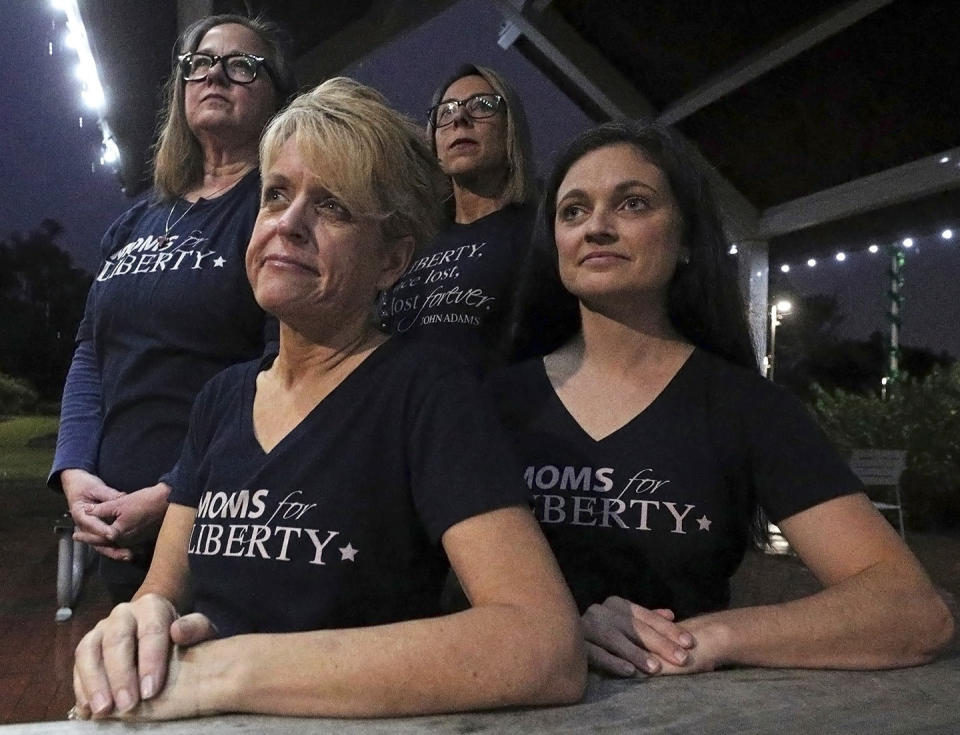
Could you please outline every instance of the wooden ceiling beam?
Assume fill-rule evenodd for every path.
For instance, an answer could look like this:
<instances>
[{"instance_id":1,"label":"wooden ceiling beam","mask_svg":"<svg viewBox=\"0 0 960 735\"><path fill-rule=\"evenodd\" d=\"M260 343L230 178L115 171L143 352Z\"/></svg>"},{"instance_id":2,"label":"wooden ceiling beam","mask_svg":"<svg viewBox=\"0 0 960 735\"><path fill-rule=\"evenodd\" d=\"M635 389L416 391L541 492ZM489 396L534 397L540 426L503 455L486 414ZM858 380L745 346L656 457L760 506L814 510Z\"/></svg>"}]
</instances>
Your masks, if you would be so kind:
<instances>
[{"instance_id":1,"label":"wooden ceiling beam","mask_svg":"<svg viewBox=\"0 0 960 735\"><path fill-rule=\"evenodd\" d=\"M764 210L759 220L757 232L760 238L765 239L789 233L955 188L960 187L960 148L955 148L808 195Z\"/></svg>"},{"instance_id":2,"label":"wooden ceiling beam","mask_svg":"<svg viewBox=\"0 0 960 735\"><path fill-rule=\"evenodd\" d=\"M816 45L851 26L870 14L891 3L894 0L857 0L836 9L776 40L735 65L716 74L702 85L672 103L658 115L657 121L670 126L772 70Z\"/></svg>"},{"instance_id":3,"label":"wooden ceiling beam","mask_svg":"<svg viewBox=\"0 0 960 735\"><path fill-rule=\"evenodd\" d=\"M509 0L493 0L507 23L514 27L500 36L515 39L521 36L552 66L553 76L560 75L608 119L631 118L652 121L656 116L656 110L640 90L605 59L596 48L589 44L551 7L546 7L541 11L521 11L516 3ZM734 240L753 238L759 211L691 144L699 165L711 181L725 215L728 233ZM518 50L523 51L522 45L517 45Z\"/></svg>"}]
</instances>

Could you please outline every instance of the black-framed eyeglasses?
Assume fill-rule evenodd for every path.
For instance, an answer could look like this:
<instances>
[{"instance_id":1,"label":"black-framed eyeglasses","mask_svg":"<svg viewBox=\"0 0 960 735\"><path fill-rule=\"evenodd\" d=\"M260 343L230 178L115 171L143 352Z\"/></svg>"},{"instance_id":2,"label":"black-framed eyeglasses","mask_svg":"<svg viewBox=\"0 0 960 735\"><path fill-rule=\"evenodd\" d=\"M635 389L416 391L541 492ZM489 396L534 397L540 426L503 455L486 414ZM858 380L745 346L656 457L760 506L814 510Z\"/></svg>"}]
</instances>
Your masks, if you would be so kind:
<instances>
[{"instance_id":1,"label":"black-framed eyeglasses","mask_svg":"<svg viewBox=\"0 0 960 735\"><path fill-rule=\"evenodd\" d=\"M436 129L453 123L459 108L463 107L464 112L473 120L488 118L493 116L502 108L504 101L502 95L491 93L478 93L463 100L451 99L443 101L428 110L428 118L431 125Z\"/></svg>"},{"instance_id":2,"label":"black-framed eyeglasses","mask_svg":"<svg viewBox=\"0 0 960 735\"><path fill-rule=\"evenodd\" d=\"M223 70L227 78L232 82L239 84L249 84L254 81L261 66L265 69L272 80L274 75L269 65L263 57L245 53L228 54L220 56L194 52L180 55L178 61L184 81L201 81L205 79L217 63L222 63Z\"/></svg>"}]
</instances>

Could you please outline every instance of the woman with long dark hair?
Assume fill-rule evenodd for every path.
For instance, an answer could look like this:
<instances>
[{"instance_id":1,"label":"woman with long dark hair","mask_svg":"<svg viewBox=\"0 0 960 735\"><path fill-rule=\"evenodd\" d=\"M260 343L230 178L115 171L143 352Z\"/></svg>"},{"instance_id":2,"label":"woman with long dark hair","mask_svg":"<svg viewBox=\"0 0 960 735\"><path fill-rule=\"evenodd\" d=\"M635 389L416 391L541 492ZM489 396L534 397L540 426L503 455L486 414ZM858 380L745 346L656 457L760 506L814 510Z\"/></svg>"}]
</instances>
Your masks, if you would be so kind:
<instances>
[{"instance_id":1,"label":"woman with long dark hair","mask_svg":"<svg viewBox=\"0 0 960 735\"><path fill-rule=\"evenodd\" d=\"M951 638L952 618L916 559L867 499L858 482L798 401L759 375L736 282L736 272L707 183L681 142L663 128L612 122L580 135L560 158L546 188L542 217L551 267L536 274L535 286L560 278L556 310L517 320L518 335L552 321L557 348L545 357L502 371L489 386L519 453L536 511L581 611L592 666L616 675L698 672L735 664L782 667L881 668L924 663ZM772 519L826 589L810 597L779 605L729 610L729 580L759 529L759 507Z\"/></svg>"}]
</instances>

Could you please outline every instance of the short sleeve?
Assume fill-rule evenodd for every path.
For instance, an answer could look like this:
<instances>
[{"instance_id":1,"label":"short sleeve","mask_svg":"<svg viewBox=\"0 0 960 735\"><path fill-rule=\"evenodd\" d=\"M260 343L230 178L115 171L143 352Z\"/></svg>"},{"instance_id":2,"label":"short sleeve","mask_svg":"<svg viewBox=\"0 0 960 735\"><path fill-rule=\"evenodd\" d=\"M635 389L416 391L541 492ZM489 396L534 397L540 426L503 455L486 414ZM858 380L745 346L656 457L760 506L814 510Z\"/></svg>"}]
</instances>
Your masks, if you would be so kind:
<instances>
[{"instance_id":1,"label":"short sleeve","mask_svg":"<svg viewBox=\"0 0 960 735\"><path fill-rule=\"evenodd\" d=\"M504 507L529 504L529 493L522 481L522 475L501 428L490 407L480 401L477 380L465 369L448 373L433 381L418 401L407 437L411 488L416 508L431 540L437 543L448 528L467 518Z\"/></svg>"},{"instance_id":2,"label":"short sleeve","mask_svg":"<svg viewBox=\"0 0 960 735\"><path fill-rule=\"evenodd\" d=\"M758 398L744 414L748 423L748 449L752 480L758 501L773 523L831 499L863 490L860 482L800 401L779 387L767 383Z\"/></svg>"},{"instance_id":3,"label":"short sleeve","mask_svg":"<svg viewBox=\"0 0 960 735\"><path fill-rule=\"evenodd\" d=\"M169 502L196 508L199 502L200 489L197 485L198 467L204 448L204 441L202 437L206 435L206 423L209 412L207 407L212 403L211 392L211 383L208 383L197 396L192 408L187 431L177 464L160 479L171 486Z\"/></svg>"}]
</instances>

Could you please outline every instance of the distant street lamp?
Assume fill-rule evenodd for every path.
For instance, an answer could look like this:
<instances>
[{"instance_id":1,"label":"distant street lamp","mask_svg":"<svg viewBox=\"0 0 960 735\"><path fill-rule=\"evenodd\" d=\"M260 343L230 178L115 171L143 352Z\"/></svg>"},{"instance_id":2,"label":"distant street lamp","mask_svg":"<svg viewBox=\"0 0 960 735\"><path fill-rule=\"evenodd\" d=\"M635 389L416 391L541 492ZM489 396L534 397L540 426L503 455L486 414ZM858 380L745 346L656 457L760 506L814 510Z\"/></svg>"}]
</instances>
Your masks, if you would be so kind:
<instances>
[{"instance_id":1,"label":"distant street lamp","mask_svg":"<svg viewBox=\"0 0 960 735\"><path fill-rule=\"evenodd\" d=\"M773 381L774 379L776 332L777 327L780 323L782 316L792 311L792 303L787 300L779 300L770 306L769 315L769 350L764 359L764 376Z\"/></svg>"}]
</instances>

